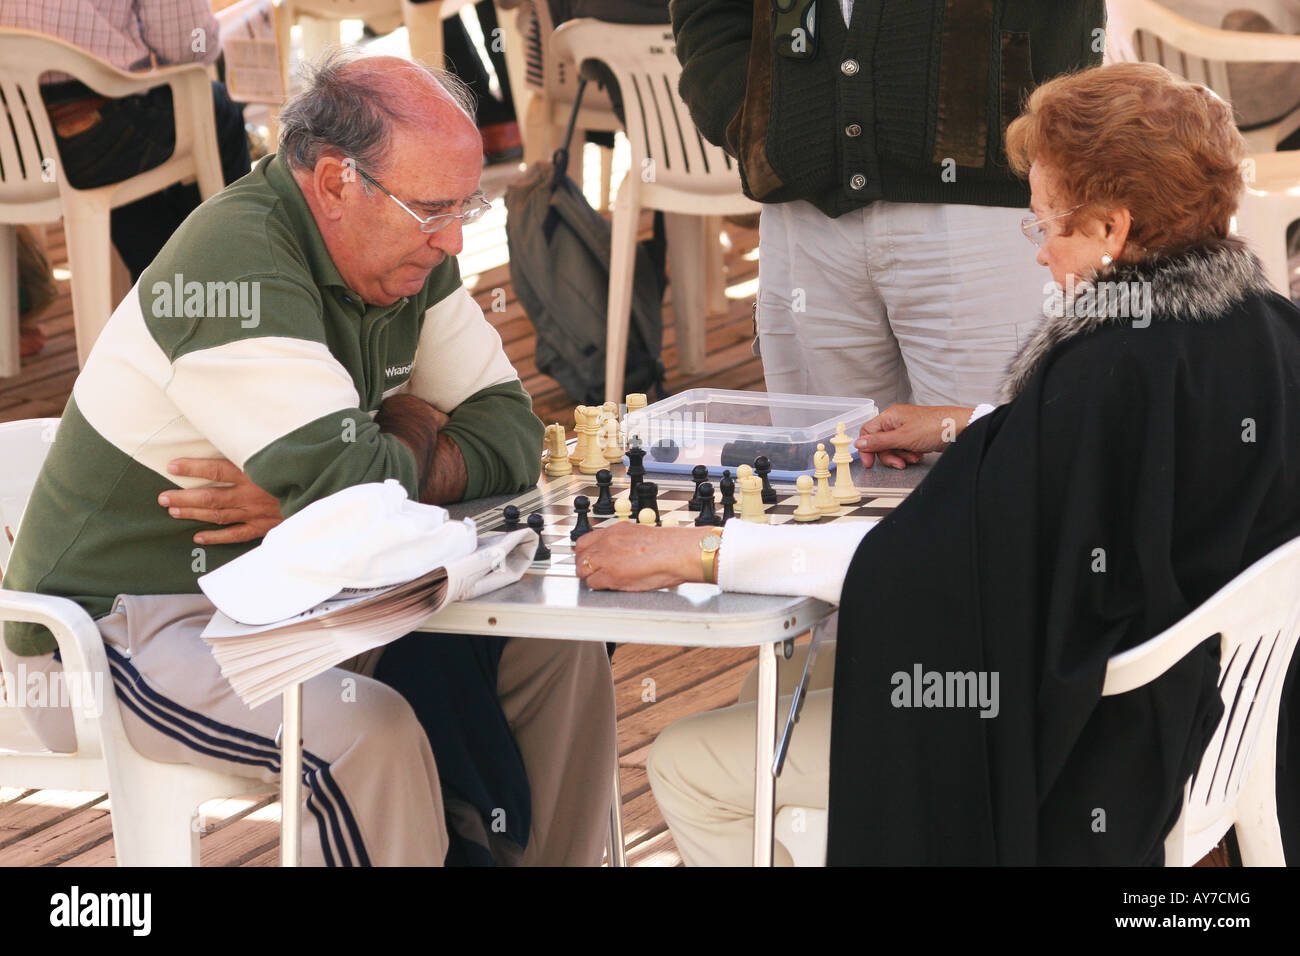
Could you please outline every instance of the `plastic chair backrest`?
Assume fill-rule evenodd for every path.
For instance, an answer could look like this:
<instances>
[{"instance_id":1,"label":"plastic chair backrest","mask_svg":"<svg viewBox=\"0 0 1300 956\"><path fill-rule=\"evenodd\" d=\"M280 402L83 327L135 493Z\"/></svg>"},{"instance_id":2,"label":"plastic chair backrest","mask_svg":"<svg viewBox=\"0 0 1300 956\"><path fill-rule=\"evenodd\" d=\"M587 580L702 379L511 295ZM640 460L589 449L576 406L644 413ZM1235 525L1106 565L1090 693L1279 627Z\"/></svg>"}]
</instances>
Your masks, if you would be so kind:
<instances>
[{"instance_id":1,"label":"plastic chair backrest","mask_svg":"<svg viewBox=\"0 0 1300 956\"><path fill-rule=\"evenodd\" d=\"M1201 35L1212 29L1179 16L1171 11L1144 0L1111 0L1108 4L1108 55L1112 61L1158 63L1178 75L1212 89L1226 100L1231 101L1226 61L1222 59L1222 52L1213 50L1211 42L1201 40Z\"/></svg>"},{"instance_id":2,"label":"plastic chair backrest","mask_svg":"<svg viewBox=\"0 0 1300 956\"><path fill-rule=\"evenodd\" d=\"M1300 537L1274 550L1237 576L1182 621L1143 644L1110 659L1102 695L1121 694L1158 677L1208 637L1220 635L1219 689L1226 711L1185 789L1184 808L1178 824L1187 842L1185 858L1193 862L1210 850L1235 819L1237 805L1256 759L1275 760L1274 752L1259 753L1261 743L1275 742L1278 707L1284 680L1300 631Z\"/></svg>"},{"instance_id":3,"label":"plastic chair backrest","mask_svg":"<svg viewBox=\"0 0 1300 956\"><path fill-rule=\"evenodd\" d=\"M21 59L15 57L16 48L25 42L26 31L6 31L0 34L0 109L7 115L7 122L0 122L0 206L11 208L0 212L0 221L14 223L29 221L50 221L59 217L56 140L39 92L38 73L25 68Z\"/></svg>"},{"instance_id":4,"label":"plastic chair backrest","mask_svg":"<svg viewBox=\"0 0 1300 956\"><path fill-rule=\"evenodd\" d=\"M651 184L705 194L739 194L740 182L734 160L721 149L703 140L677 90L681 73L671 26L612 24L589 19L571 20L559 29L579 65L590 58L604 63L615 75L622 94L626 131L632 147L632 175L639 175L648 190Z\"/></svg>"},{"instance_id":5,"label":"plastic chair backrest","mask_svg":"<svg viewBox=\"0 0 1300 956\"><path fill-rule=\"evenodd\" d=\"M365 20L371 17L391 16L400 13L400 0L290 0L285 6L291 6L295 16L301 14L332 20L353 19Z\"/></svg>"},{"instance_id":6,"label":"plastic chair backrest","mask_svg":"<svg viewBox=\"0 0 1300 956\"><path fill-rule=\"evenodd\" d=\"M11 549L6 529L17 535L22 515L34 484L52 444L60 420L51 418L24 420L0 424L0 574L7 565Z\"/></svg>"}]
</instances>

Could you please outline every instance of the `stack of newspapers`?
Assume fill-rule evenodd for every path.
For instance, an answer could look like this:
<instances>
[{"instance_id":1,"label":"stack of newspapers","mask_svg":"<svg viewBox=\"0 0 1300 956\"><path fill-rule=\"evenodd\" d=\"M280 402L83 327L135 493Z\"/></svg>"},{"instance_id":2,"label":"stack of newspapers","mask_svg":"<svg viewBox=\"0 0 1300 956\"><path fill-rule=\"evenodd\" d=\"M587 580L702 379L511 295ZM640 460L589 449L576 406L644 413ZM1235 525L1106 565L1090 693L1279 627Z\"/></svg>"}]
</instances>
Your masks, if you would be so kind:
<instances>
[{"instance_id":1,"label":"stack of newspapers","mask_svg":"<svg viewBox=\"0 0 1300 956\"><path fill-rule=\"evenodd\" d=\"M222 671L240 697L252 708L274 698L294 684L301 683L336 665L407 634L450 601L476 597L516 581L534 557L537 536L525 528L499 538L405 583L366 589L345 588L330 599L285 620L259 625L240 623L218 610L203 633Z\"/></svg>"}]
</instances>

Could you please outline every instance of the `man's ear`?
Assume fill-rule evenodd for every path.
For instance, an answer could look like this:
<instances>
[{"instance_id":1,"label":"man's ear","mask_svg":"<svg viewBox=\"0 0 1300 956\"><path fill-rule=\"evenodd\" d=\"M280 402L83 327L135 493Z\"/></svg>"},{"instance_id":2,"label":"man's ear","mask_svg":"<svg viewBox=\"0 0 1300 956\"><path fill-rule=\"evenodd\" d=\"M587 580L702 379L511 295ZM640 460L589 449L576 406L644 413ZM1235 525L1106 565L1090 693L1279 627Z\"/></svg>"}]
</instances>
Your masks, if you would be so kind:
<instances>
[{"instance_id":1,"label":"man's ear","mask_svg":"<svg viewBox=\"0 0 1300 956\"><path fill-rule=\"evenodd\" d=\"M350 161L336 156L326 154L319 157L312 173L313 184L317 198L323 213L330 220L342 219L346 193L357 180L355 168Z\"/></svg>"}]
</instances>

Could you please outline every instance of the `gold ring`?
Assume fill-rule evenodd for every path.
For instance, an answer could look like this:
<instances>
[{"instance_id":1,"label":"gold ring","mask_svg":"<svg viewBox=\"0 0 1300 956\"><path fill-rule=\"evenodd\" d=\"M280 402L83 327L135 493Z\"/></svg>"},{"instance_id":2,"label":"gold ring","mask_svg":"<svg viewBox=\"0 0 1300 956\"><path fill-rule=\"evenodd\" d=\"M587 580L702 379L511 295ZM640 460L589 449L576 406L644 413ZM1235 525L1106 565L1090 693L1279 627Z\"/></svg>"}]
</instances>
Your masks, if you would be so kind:
<instances>
[{"instance_id":1,"label":"gold ring","mask_svg":"<svg viewBox=\"0 0 1300 956\"><path fill-rule=\"evenodd\" d=\"M589 569L592 569L593 567L588 557L584 557L583 562L584 566Z\"/></svg>"}]
</instances>

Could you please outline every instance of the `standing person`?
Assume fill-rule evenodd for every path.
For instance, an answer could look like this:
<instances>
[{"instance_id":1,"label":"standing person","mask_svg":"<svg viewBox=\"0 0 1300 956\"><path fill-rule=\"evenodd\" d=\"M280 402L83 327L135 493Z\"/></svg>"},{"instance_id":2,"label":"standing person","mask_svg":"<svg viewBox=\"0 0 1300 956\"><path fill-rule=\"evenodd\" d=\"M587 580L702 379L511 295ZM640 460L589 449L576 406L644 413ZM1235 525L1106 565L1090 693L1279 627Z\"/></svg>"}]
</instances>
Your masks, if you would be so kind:
<instances>
[{"instance_id":1,"label":"standing person","mask_svg":"<svg viewBox=\"0 0 1300 956\"><path fill-rule=\"evenodd\" d=\"M215 62L220 53L219 27L206 0L3 0L0 4L0 26L27 29L59 37L124 70L139 71L166 65ZM90 189L120 181L159 166L173 153L175 132L171 91L165 84L138 95L109 100L63 73L46 76L42 92L57 139L62 174L74 188ZM198 186L177 184L111 211L111 237L134 282L182 222L201 202ZM231 102L222 83L212 83L217 142L225 184L229 184L249 172L250 156L241 106Z\"/></svg>"},{"instance_id":2,"label":"standing person","mask_svg":"<svg viewBox=\"0 0 1300 956\"><path fill-rule=\"evenodd\" d=\"M1104 46L1103 0L989 0L914 0L886 3L797 0L792 13L774 15L771 0L673 0L670 8L682 72L680 92L704 136L737 157L746 194L765 204L760 221L760 280L756 311L757 338L769 391L872 397L881 409L898 402L975 405L992 400L1007 363L1041 319L1045 273L1015 247L1029 192L1011 173L1001 144L1003 131L1032 87L1055 75L1099 63Z\"/></svg>"}]
</instances>

